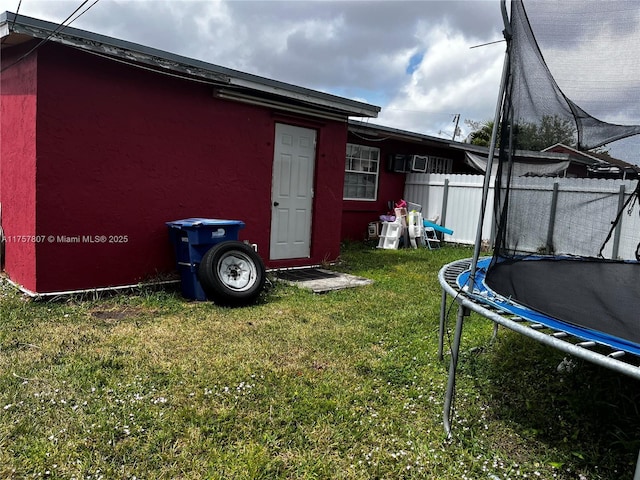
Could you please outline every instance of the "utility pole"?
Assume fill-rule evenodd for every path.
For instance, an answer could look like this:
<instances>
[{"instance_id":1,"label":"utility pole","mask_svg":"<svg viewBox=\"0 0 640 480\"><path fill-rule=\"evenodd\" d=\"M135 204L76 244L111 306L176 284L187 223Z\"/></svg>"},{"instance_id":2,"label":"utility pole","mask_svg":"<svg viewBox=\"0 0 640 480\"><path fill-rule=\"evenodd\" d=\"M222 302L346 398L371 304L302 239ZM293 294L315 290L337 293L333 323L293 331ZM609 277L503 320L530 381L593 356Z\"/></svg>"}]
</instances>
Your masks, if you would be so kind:
<instances>
[{"instance_id":1,"label":"utility pole","mask_svg":"<svg viewBox=\"0 0 640 480\"><path fill-rule=\"evenodd\" d=\"M455 114L454 117L453 121L455 124L452 140L455 141L455 139L458 133L458 127L460 116L460 114Z\"/></svg>"}]
</instances>

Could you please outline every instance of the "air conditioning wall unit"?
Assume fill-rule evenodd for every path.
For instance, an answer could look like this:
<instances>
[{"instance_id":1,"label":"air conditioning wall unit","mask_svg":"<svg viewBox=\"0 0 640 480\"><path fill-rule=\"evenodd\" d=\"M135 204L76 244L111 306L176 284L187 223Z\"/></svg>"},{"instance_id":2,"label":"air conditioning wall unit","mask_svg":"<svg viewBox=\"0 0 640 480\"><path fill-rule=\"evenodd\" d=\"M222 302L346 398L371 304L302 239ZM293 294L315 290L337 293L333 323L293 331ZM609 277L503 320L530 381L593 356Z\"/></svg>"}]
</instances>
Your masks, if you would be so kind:
<instances>
[{"instance_id":1,"label":"air conditioning wall unit","mask_svg":"<svg viewBox=\"0 0 640 480\"><path fill-rule=\"evenodd\" d=\"M429 158L428 156L416 155L411 155L409 169L411 172L415 172L426 173L427 169Z\"/></svg>"},{"instance_id":2,"label":"air conditioning wall unit","mask_svg":"<svg viewBox=\"0 0 640 480\"><path fill-rule=\"evenodd\" d=\"M403 154L390 154L388 158L388 162L387 167L390 172L401 173L406 173L410 171L411 156Z\"/></svg>"}]
</instances>

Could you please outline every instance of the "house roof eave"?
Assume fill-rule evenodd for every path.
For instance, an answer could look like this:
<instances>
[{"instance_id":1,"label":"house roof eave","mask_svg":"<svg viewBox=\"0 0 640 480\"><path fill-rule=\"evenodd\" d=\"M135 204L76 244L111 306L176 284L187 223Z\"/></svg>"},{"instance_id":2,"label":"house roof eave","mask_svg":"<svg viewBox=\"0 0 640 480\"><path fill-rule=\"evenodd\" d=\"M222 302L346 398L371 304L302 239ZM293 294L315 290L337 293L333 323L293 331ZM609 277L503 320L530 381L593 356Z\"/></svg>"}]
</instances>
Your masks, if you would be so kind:
<instances>
[{"instance_id":1,"label":"house roof eave","mask_svg":"<svg viewBox=\"0 0 640 480\"><path fill-rule=\"evenodd\" d=\"M375 142L381 139L393 139L407 141L418 144L435 146L440 147L449 147L453 148L476 147L469 144L464 144L441 138L415 132L369 123L370 122L349 119L349 132L375 137Z\"/></svg>"},{"instance_id":2,"label":"house roof eave","mask_svg":"<svg viewBox=\"0 0 640 480\"><path fill-rule=\"evenodd\" d=\"M283 101L301 102L319 109L325 109L331 112L338 112L345 117L376 117L382 108L377 106L255 75L235 70L119 39L71 27L67 27L57 32L58 24L4 11L0 16L0 35L3 39L3 47L15 45L31 38L44 39L92 53L147 67L162 72L170 72L192 78L202 79L219 86L224 85L237 87L256 95L262 94L281 97ZM14 42L6 41L10 37L14 38Z\"/></svg>"}]
</instances>

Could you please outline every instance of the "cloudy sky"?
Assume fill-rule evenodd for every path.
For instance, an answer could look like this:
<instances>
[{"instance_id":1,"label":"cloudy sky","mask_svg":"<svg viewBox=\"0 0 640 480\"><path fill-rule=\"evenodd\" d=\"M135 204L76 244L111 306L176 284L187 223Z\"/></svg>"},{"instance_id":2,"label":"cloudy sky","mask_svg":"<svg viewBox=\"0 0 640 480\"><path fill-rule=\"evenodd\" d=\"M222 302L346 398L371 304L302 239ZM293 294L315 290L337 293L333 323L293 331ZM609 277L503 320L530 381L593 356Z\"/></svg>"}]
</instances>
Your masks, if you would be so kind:
<instances>
[{"instance_id":1,"label":"cloudy sky","mask_svg":"<svg viewBox=\"0 0 640 480\"><path fill-rule=\"evenodd\" d=\"M101 0L75 22L71 26L157 48L223 66L381 106L383 111L372 123L448 138L454 134L454 116L459 114L461 133L456 139L461 141L470 130L464 120L483 121L493 118L505 46L504 42L476 48L471 47L502 39L502 20L498 0L349 1L293 0ZM2 0L3 9L15 12L20 2L19 14L60 23L81 4L82 0Z\"/></svg>"}]
</instances>

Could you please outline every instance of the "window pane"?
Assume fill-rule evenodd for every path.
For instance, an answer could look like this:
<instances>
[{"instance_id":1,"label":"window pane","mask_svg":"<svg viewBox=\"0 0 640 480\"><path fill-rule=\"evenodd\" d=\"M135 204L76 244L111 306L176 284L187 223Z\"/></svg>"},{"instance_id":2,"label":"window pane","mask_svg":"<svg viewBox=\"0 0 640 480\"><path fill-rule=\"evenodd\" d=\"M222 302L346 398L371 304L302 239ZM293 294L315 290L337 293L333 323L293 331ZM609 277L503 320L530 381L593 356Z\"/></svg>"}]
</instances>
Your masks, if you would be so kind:
<instances>
[{"instance_id":1,"label":"window pane","mask_svg":"<svg viewBox=\"0 0 640 480\"><path fill-rule=\"evenodd\" d=\"M366 198L372 198L373 200L374 196L375 190L373 186L371 186L365 188L365 194Z\"/></svg>"},{"instance_id":2,"label":"window pane","mask_svg":"<svg viewBox=\"0 0 640 480\"><path fill-rule=\"evenodd\" d=\"M379 164L380 152L378 148L352 144L347 144L347 157L345 163L345 180L343 194L345 199L375 200L376 196L379 168Z\"/></svg>"}]
</instances>

